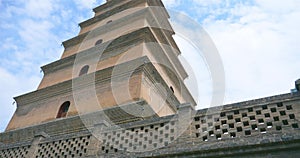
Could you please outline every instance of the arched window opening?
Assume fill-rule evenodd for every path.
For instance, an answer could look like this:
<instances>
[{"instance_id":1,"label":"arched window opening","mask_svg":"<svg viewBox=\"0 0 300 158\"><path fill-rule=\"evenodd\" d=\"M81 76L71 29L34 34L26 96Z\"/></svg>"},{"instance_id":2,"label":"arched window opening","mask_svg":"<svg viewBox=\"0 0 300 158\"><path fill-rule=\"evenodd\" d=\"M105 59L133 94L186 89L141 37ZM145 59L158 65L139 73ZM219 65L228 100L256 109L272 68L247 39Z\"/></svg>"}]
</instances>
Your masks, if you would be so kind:
<instances>
[{"instance_id":1,"label":"arched window opening","mask_svg":"<svg viewBox=\"0 0 300 158\"><path fill-rule=\"evenodd\" d=\"M170 90L174 93L174 90L172 86L170 86Z\"/></svg>"},{"instance_id":2,"label":"arched window opening","mask_svg":"<svg viewBox=\"0 0 300 158\"><path fill-rule=\"evenodd\" d=\"M109 20L108 22L107 20L107 24L111 23L112 21L113 20Z\"/></svg>"},{"instance_id":3,"label":"arched window opening","mask_svg":"<svg viewBox=\"0 0 300 158\"><path fill-rule=\"evenodd\" d=\"M82 68L80 71L79 76L86 75L88 73L89 67L90 66L86 65L83 67Z\"/></svg>"},{"instance_id":4,"label":"arched window opening","mask_svg":"<svg viewBox=\"0 0 300 158\"><path fill-rule=\"evenodd\" d=\"M61 118L66 117L67 114L70 106L70 101L67 101L63 103L60 108L57 115L57 118Z\"/></svg>"},{"instance_id":5,"label":"arched window opening","mask_svg":"<svg viewBox=\"0 0 300 158\"><path fill-rule=\"evenodd\" d=\"M102 44L103 40L101 39L99 39L95 44L95 46L101 44Z\"/></svg>"}]
</instances>

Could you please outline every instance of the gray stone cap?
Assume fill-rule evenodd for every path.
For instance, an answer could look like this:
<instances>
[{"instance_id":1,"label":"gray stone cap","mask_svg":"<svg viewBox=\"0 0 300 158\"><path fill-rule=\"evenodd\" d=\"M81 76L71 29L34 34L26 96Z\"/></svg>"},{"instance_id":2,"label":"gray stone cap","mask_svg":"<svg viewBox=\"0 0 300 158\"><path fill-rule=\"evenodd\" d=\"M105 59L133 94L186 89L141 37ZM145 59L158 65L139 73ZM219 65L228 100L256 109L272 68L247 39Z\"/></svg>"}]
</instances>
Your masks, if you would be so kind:
<instances>
[{"instance_id":1,"label":"gray stone cap","mask_svg":"<svg viewBox=\"0 0 300 158\"><path fill-rule=\"evenodd\" d=\"M295 81L295 88L298 90L296 91L300 91L300 79L299 79Z\"/></svg>"},{"instance_id":2,"label":"gray stone cap","mask_svg":"<svg viewBox=\"0 0 300 158\"><path fill-rule=\"evenodd\" d=\"M50 136L46 133L42 131L40 132L38 132L33 136L36 137L49 138Z\"/></svg>"},{"instance_id":3,"label":"gray stone cap","mask_svg":"<svg viewBox=\"0 0 300 158\"><path fill-rule=\"evenodd\" d=\"M0 145L0 153L1 151L1 150L5 150L14 148L29 147L32 143L31 139L30 141L20 142L19 142L12 144L8 144L0 143L1 144L3 145Z\"/></svg>"}]
</instances>

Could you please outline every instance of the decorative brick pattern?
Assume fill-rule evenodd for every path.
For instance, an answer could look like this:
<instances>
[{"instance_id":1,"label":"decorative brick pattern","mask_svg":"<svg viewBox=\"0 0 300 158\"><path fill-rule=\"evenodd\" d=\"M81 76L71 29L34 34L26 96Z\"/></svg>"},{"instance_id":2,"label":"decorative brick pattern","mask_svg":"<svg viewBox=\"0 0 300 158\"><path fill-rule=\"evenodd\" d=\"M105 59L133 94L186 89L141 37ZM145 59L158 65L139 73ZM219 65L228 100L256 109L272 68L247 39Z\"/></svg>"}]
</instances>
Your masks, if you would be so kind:
<instances>
[{"instance_id":1,"label":"decorative brick pattern","mask_svg":"<svg viewBox=\"0 0 300 158\"><path fill-rule=\"evenodd\" d=\"M280 101L279 103L273 104L262 105L245 108L241 108L237 110L229 111L224 111L219 114L216 114L208 116L198 116L194 118L194 125L197 130L198 131L194 134L203 141L209 141L240 137L245 137L254 135L265 134L269 132L280 132L285 129L289 130L292 129L299 129L299 122L300 121L296 120L295 111L293 111L293 105L288 104L284 104Z\"/></svg>"},{"instance_id":2,"label":"decorative brick pattern","mask_svg":"<svg viewBox=\"0 0 300 158\"><path fill-rule=\"evenodd\" d=\"M87 137L81 137L63 140L56 141L52 142L48 142L40 144L39 143L38 153L36 157L37 158L52 158L50 157L56 158L60 158L69 157L73 158L78 157L84 157L84 156L87 152L87 148L90 142L90 136L85 136Z\"/></svg>"},{"instance_id":3,"label":"decorative brick pattern","mask_svg":"<svg viewBox=\"0 0 300 158\"><path fill-rule=\"evenodd\" d=\"M103 153L112 153L120 151L128 151L132 152L133 151L138 152L154 150L155 149L166 146L171 143L176 139L176 130L175 121L170 123L163 123L145 126L137 127L105 133L102 134L103 144L101 149Z\"/></svg>"},{"instance_id":4,"label":"decorative brick pattern","mask_svg":"<svg viewBox=\"0 0 300 158\"><path fill-rule=\"evenodd\" d=\"M0 152L0 158L22 158L26 157L27 154L30 147L31 146L22 146L24 147L19 147L13 148L2 150Z\"/></svg>"}]
</instances>

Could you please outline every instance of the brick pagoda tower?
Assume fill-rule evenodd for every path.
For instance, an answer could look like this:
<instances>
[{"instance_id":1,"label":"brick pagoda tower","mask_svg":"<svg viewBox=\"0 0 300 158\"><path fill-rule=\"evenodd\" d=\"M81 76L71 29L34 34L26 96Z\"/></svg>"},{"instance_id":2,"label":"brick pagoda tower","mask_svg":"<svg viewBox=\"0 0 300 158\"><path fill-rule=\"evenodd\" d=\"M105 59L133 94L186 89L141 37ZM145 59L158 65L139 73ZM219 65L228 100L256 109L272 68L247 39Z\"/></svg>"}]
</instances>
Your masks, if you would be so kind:
<instances>
[{"instance_id":1,"label":"brick pagoda tower","mask_svg":"<svg viewBox=\"0 0 300 158\"><path fill-rule=\"evenodd\" d=\"M219 156L235 157L252 156L261 157L277 155L282 156L289 152L290 156L299 156L300 138L299 128L300 110L300 96L299 92L239 103L225 106L220 113L220 107L195 111L196 103L183 82L188 76L178 58L180 52L173 38L174 32L168 21L169 16L161 0L107 0L106 3L94 9L95 17L80 23L81 29L79 35L62 43L65 48L61 59L42 67L44 76L37 90L15 98L17 105L17 109L5 132L0 134L0 157L34 157L38 158L61 157L171 157L194 157L200 156L204 157Z\"/></svg>"},{"instance_id":2,"label":"brick pagoda tower","mask_svg":"<svg viewBox=\"0 0 300 158\"><path fill-rule=\"evenodd\" d=\"M114 113L118 113L119 117L109 115L114 123L135 121L149 117L160 117L175 114L180 104L189 102L195 107L195 102L182 81L188 76L177 57L180 53L178 48L172 37L174 33L168 21L168 14L161 1L156 0L152 1L139 1L126 0L122 1L112 0L105 4L94 9L95 15L96 16L80 24L81 30L78 36L63 42L65 49L61 59L42 67L44 76L39 86L37 91L26 94L15 98L18 107L14 115L7 128L7 131L39 124L55 120L60 118L86 114L102 110L114 111Z\"/></svg>"}]
</instances>

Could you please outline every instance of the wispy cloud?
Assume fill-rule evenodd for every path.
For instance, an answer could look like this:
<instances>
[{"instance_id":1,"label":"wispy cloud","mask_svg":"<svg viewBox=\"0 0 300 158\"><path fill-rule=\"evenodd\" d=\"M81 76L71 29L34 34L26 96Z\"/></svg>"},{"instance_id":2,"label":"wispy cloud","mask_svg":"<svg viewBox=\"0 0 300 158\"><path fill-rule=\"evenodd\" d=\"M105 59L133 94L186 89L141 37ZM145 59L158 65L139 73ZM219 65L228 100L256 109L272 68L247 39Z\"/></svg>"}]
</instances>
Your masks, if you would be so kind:
<instances>
[{"instance_id":1,"label":"wispy cloud","mask_svg":"<svg viewBox=\"0 0 300 158\"><path fill-rule=\"evenodd\" d=\"M286 2L278 1L272 1L272 4L265 1L257 1L254 3L235 4L223 13L227 15L223 19L219 19L208 17L204 19L203 25L211 35L215 42L223 59L225 66L227 81L227 102L239 101L288 92L290 88L293 88L293 81L300 77L300 70L295 69L300 65L298 61L300 57L299 51L300 47L296 42L300 36L300 31L295 28L300 28L300 21L296 19L300 16L299 1L290 1Z\"/></svg>"},{"instance_id":2,"label":"wispy cloud","mask_svg":"<svg viewBox=\"0 0 300 158\"><path fill-rule=\"evenodd\" d=\"M183 0L163 0L163 2L166 6L167 7L176 7L180 5L182 1Z\"/></svg>"},{"instance_id":3,"label":"wispy cloud","mask_svg":"<svg viewBox=\"0 0 300 158\"><path fill-rule=\"evenodd\" d=\"M97 2L97 0L87 0L89 1L85 0L74 0L74 2L79 9L91 9L94 5L95 7L95 5Z\"/></svg>"},{"instance_id":4,"label":"wispy cloud","mask_svg":"<svg viewBox=\"0 0 300 158\"><path fill-rule=\"evenodd\" d=\"M27 0L25 4L25 6L24 10L26 14L33 18L49 18L49 17L54 9L54 5L59 1L53 0Z\"/></svg>"},{"instance_id":5,"label":"wispy cloud","mask_svg":"<svg viewBox=\"0 0 300 158\"><path fill-rule=\"evenodd\" d=\"M0 67L0 86L2 91L0 93L0 105L1 109L0 122L0 131L3 131L6 127L14 112L16 107L16 103L15 105L12 96L15 96L20 95L25 92L32 91L33 89L33 85L37 86L36 85L36 83L40 80L40 76L30 76L26 74L18 73L17 74L11 73L4 69L4 68Z\"/></svg>"},{"instance_id":6,"label":"wispy cloud","mask_svg":"<svg viewBox=\"0 0 300 158\"><path fill-rule=\"evenodd\" d=\"M12 114L16 105L12 105L13 97L22 94L27 93L36 89L41 79L42 75L39 67L43 65L58 60L63 50L63 48L60 43L75 36L79 30L78 23L92 16L89 12L92 12L92 8L97 6L99 1L82 1L76 4L72 1L44 0L31 0L27 1L23 0L18 1L14 0L10 1L1 1L0 24L0 28L4 30L0 32L0 46L1 50L0 57L0 87L5 90L0 95L1 99L0 103L1 109L0 116L1 124L0 131L2 131L6 125ZM83 7L79 13L78 9L79 5Z\"/></svg>"}]
</instances>

